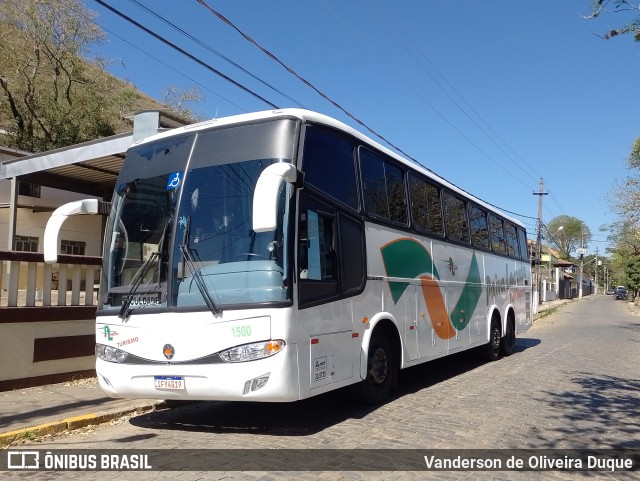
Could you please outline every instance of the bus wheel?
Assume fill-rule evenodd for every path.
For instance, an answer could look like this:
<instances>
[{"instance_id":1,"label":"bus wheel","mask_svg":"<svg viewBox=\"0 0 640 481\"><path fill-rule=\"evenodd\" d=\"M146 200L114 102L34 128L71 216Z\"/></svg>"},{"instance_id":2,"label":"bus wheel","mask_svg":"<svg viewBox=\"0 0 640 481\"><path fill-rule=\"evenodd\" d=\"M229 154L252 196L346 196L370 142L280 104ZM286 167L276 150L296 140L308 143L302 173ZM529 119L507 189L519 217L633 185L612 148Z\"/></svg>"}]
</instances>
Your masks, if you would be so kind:
<instances>
[{"instance_id":1,"label":"bus wheel","mask_svg":"<svg viewBox=\"0 0 640 481\"><path fill-rule=\"evenodd\" d=\"M507 329L506 334L501 344L501 351L504 356L509 356L513 354L516 342L516 338L514 322L513 318L509 318L507 324Z\"/></svg>"},{"instance_id":2,"label":"bus wheel","mask_svg":"<svg viewBox=\"0 0 640 481\"><path fill-rule=\"evenodd\" d=\"M489 338L489 341L485 347L486 358L490 361L494 361L498 359L500 355L501 347L501 327L500 322L495 316L492 320Z\"/></svg>"},{"instance_id":3,"label":"bus wheel","mask_svg":"<svg viewBox=\"0 0 640 481\"><path fill-rule=\"evenodd\" d=\"M389 346L387 339L379 335L374 335L369 346L367 365L367 373L366 377L362 382L362 396L365 402L372 405L378 404L382 402L387 398L395 376L395 366L393 354Z\"/></svg>"}]
</instances>

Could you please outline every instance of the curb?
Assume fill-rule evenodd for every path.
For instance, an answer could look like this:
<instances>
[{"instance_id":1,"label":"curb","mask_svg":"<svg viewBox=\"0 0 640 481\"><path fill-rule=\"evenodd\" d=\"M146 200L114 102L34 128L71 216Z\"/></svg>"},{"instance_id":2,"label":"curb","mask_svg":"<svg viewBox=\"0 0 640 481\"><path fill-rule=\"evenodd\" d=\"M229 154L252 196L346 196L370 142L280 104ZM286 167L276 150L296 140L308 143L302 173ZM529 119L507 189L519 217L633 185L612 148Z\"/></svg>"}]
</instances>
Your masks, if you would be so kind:
<instances>
[{"instance_id":1,"label":"curb","mask_svg":"<svg viewBox=\"0 0 640 481\"><path fill-rule=\"evenodd\" d=\"M140 414L152 411L166 407L164 401L159 403L107 412L83 415L68 418L63 420L20 429L4 433L0 433L0 448L6 448L10 446L15 442L21 440L33 440L42 436L60 433L66 431L76 430L84 427L103 424L127 415L134 414Z\"/></svg>"}]
</instances>

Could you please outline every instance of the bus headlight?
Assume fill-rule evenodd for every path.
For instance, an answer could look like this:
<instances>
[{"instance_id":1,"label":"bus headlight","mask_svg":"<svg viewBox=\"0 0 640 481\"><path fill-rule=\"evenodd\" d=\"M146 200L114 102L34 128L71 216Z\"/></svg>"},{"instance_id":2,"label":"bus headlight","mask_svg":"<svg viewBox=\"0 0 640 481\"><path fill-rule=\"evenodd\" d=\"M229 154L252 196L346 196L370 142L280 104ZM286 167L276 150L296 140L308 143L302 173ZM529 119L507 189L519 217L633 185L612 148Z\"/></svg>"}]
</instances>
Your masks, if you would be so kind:
<instances>
[{"instance_id":1,"label":"bus headlight","mask_svg":"<svg viewBox=\"0 0 640 481\"><path fill-rule=\"evenodd\" d=\"M284 348L285 344L284 340L270 340L272 341L267 341L242 345L231 348L220 352L219 354L221 359L226 362L242 362L256 360L268 357L278 353Z\"/></svg>"},{"instance_id":2,"label":"bus headlight","mask_svg":"<svg viewBox=\"0 0 640 481\"><path fill-rule=\"evenodd\" d=\"M100 359L109 362L120 363L125 362L128 356L128 353L119 349L109 346L101 344L96 344L96 356Z\"/></svg>"}]
</instances>

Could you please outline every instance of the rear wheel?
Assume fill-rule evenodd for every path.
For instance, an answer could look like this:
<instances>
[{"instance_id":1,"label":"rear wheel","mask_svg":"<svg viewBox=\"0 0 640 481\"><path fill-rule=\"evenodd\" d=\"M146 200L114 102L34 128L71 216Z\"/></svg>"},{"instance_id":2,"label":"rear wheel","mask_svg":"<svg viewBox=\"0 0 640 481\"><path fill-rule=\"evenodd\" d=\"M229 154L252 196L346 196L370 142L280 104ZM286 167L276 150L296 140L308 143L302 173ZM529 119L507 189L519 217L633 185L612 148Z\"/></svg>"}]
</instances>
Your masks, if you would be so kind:
<instances>
[{"instance_id":1,"label":"rear wheel","mask_svg":"<svg viewBox=\"0 0 640 481\"><path fill-rule=\"evenodd\" d=\"M367 365L367 373L366 377L361 384L361 391L364 401L372 405L381 403L387 398L394 380L396 373L396 368L394 358L388 340L380 334L376 334L372 339L369 347Z\"/></svg>"},{"instance_id":2,"label":"rear wheel","mask_svg":"<svg viewBox=\"0 0 640 481\"><path fill-rule=\"evenodd\" d=\"M516 338L514 322L513 318L509 318L507 324L507 328L505 336L502 340L501 347L502 354L505 356L509 356L513 354L516 342Z\"/></svg>"},{"instance_id":3,"label":"rear wheel","mask_svg":"<svg viewBox=\"0 0 640 481\"><path fill-rule=\"evenodd\" d=\"M500 355L501 347L501 327L500 322L495 316L492 320L489 335L489 340L485 348L485 352L486 356L489 361L494 361L498 359Z\"/></svg>"}]
</instances>

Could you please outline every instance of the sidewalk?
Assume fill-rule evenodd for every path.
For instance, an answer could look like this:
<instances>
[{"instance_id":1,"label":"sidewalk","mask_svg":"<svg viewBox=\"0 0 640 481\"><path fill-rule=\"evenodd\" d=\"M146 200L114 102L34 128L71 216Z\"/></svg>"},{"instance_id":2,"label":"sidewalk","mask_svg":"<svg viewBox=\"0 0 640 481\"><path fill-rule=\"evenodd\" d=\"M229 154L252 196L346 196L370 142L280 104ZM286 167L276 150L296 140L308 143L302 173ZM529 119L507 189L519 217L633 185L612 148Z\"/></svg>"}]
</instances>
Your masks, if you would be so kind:
<instances>
[{"instance_id":1,"label":"sidewalk","mask_svg":"<svg viewBox=\"0 0 640 481\"><path fill-rule=\"evenodd\" d=\"M580 299L557 299L552 301L546 301L539 304L537 314L534 314L534 320L542 315L547 311L554 308L567 304L571 302L577 301Z\"/></svg>"},{"instance_id":2,"label":"sidewalk","mask_svg":"<svg viewBox=\"0 0 640 481\"><path fill-rule=\"evenodd\" d=\"M162 400L139 400L115 399L107 397L98 385L96 377L81 380L3 392L0 392L0 448L5 448L11 444L18 444L21 439L32 439L41 436L104 423L129 414L140 413L164 407Z\"/></svg>"},{"instance_id":3,"label":"sidewalk","mask_svg":"<svg viewBox=\"0 0 640 481\"><path fill-rule=\"evenodd\" d=\"M5 448L12 444L19 444L21 439L32 439L41 436L108 422L129 414L140 413L166 407L162 400L139 400L113 399L106 396L100 388L95 377L87 379L3 392L0 392L0 448ZM545 302L540 305L538 314L534 315L534 319L544 315L545 311L576 300L559 299L554 301Z\"/></svg>"}]
</instances>

